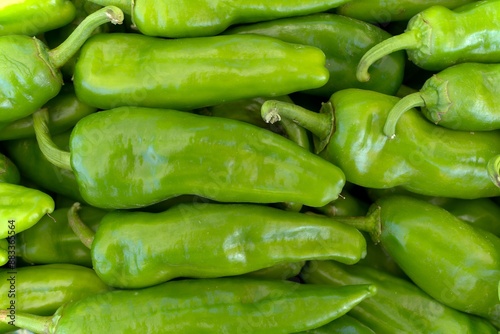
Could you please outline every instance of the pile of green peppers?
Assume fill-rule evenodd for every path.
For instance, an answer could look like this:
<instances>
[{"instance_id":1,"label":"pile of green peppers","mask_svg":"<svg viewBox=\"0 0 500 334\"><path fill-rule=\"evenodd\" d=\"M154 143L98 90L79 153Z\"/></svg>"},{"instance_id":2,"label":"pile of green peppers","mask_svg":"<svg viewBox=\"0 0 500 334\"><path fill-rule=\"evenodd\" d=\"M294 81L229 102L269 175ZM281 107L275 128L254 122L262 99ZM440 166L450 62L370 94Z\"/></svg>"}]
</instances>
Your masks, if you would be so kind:
<instances>
[{"instance_id":1,"label":"pile of green peppers","mask_svg":"<svg viewBox=\"0 0 500 334\"><path fill-rule=\"evenodd\" d=\"M500 320L500 0L454 0L415 1L403 0L200 1L182 0L3 0L0 6L0 333L273 333L499 333Z\"/></svg>"}]
</instances>

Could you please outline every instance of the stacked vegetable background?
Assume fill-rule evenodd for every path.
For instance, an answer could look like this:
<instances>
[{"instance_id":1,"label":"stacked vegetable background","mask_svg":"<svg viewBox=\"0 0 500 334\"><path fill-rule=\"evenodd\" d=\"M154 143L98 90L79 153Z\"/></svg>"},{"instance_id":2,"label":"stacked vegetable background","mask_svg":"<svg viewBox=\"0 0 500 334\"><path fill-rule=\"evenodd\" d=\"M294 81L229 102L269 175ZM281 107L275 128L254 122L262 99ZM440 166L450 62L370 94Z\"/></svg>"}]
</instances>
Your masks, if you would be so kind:
<instances>
[{"instance_id":1,"label":"stacked vegetable background","mask_svg":"<svg viewBox=\"0 0 500 334\"><path fill-rule=\"evenodd\" d=\"M411 2L362 0L282 1L106 1L6 0L0 4L0 260L0 333L23 329L39 333L498 333L500 322L500 0Z\"/></svg>"}]
</instances>

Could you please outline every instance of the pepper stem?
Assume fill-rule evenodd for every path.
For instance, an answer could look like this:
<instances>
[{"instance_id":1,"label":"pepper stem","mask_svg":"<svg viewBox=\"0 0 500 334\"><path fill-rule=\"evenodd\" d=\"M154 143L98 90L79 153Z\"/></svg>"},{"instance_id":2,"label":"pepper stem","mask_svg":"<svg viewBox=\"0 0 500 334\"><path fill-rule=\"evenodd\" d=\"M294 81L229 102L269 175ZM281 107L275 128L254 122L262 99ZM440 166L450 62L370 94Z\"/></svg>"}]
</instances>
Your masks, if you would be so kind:
<instances>
[{"instance_id":1,"label":"pepper stem","mask_svg":"<svg viewBox=\"0 0 500 334\"><path fill-rule=\"evenodd\" d=\"M349 217L339 216L332 217L335 221L349 225L361 231L369 233L374 243L377 244L380 242L381 230L382 228L380 214L381 209L379 206L373 205L369 210L366 216L353 217Z\"/></svg>"},{"instance_id":2,"label":"pepper stem","mask_svg":"<svg viewBox=\"0 0 500 334\"><path fill-rule=\"evenodd\" d=\"M363 55L358 65L356 75L357 79L361 82L366 82L370 80L370 76L368 70L373 63L387 55L400 50L409 49L413 49L417 47L419 43L416 31L412 30L389 38L375 45Z\"/></svg>"},{"instance_id":3,"label":"pepper stem","mask_svg":"<svg viewBox=\"0 0 500 334\"><path fill-rule=\"evenodd\" d=\"M60 168L68 170L72 170L70 162L70 152L67 152L60 149L52 140L48 126L49 119L48 110L44 108L37 111L33 114L33 124L38 144L42 152L46 159L54 165Z\"/></svg>"},{"instance_id":4,"label":"pepper stem","mask_svg":"<svg viewBox=\"0 0 500 334\"><path fill-rule=\"evenodd\" d=\"M85 246L90 249L92 245L94 238L95 234L93 230L86 226L77 213L81 206L78 202L73 204L73 205L68 212L67 217L68 215L68 221L71 228Z\"/></svg>"},{"instance_id":5,"label":"pepper stem","mask_svg":"<svg viewBox=\"0 0 500 334\"><path fill-rule=\"evenodd\" d=\"M327 111L320 113L313 112L309 110L294 104L275 100L268 100L261 106L261 115L265 122L272 124L279 121L283 118L288 119L310 131L323 143L328 141L333 132L333 110L328 109ZM321 147L315 147L318 154L326 145L324 145L318 145Z\"/></svg>"},{"instance_id":6,"label":"pepper stem","mask_svg":"<svg viewBox=\"0 0 500 334\"><path fill-rule=\"evenodd\" d=\"M49 58L52 64L56 68L60 68L75 55L88 38L90 37L95 29L104 24L110 22L113 24L120 24L123 22L124 16L123 12L116 6L108 6L103 8L102 8L86 17L63 43L49 52Z\"/></svg>"},{"instance_id":7,"label":"pepper stem","mask_svg":"<svg viewBox=\"0 0 500 334\"><path fill-rule=\"evenodd\" d=\"M420 92L417 93L409 94L398 101L393 107L388 114L387 119L384 126L383 131L385 135L392 139L395 135L396 126L399 119L405 112L413 108L418 107L425 107L426 104Z\"/></svg>"},{"instance_id":8,"label":"pepper stem","mask_svg":"<svg viewBox=\"0 0 500 334\"><path fill-rule=\"evenodd\" d=\"M0 323L12 324L17 327L39 334L45 334L49 333L49 327L52 320L52 316L41 316L29 314L24 313L15 311L15 314L10 314L8 310L0 310Z\"/></svg>"},{"instance_id":9,"label":"pepper stem","mask_svg":"<svg viewBox=\"0 0 500 334\"><path fill-rule=\"evenodd\" d=\"M500 187L500 155L498 155L490 159L487 165L487 170L490 177L494 184L498 187Z\"/></svg>"}]
</instances>

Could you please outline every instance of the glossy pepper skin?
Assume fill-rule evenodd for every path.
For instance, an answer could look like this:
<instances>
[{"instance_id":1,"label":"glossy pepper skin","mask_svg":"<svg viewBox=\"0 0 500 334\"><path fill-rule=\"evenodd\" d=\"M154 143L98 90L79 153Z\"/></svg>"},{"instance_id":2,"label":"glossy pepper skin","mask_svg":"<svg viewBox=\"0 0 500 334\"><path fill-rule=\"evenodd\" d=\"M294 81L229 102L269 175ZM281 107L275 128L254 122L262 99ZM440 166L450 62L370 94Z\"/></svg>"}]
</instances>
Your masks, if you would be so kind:
<instances>
[{"instance_id":1,"label":"glossy pepper skin","mask_svg":"<svg viewBox=\"0 0 500 334\"><path fill-rule=\"evenodd\" d=\"M500 0L484 0L476 1L458 8L453 11L443 6L433 6L414 16L408 23L407 28L403 34L397 35L378 44L368 51L359 62L356 75L359 81L368 81L370 77L368 70L372 63L392 52L406 49L409 60L425 70L439 71L456 64L465 62L496 63L500 62L500 41L499 37L500 23L498 19L500 12Z\"/></svg>"},{"instance_id":2,"label":"glossy pepper skin","mask_svg":"<svg viewBox=\"0 0 500 334\"><path fill-rule=\"evenodd\" d=\"M346 314L341 317L334 320L326 325L304 332L300 332L300 334L363 334L375 334L375 332L365 325L359 321L352 317Z\"/></svg>"},{"instance_id":3,"label":"glossy pepper skin","mask_svg":"<svg viewBox=\"0 0 500 334\"><path fill-rule=\"evenodd\" d=\"M54 317L40 317L17 314L16 319L17 324L36 333L73 334L103 332L113 334L133 332L137 331L153 333L193 333L205 334L217 332L226 333L260 333L264 334L293 333L318 327L343 315L361 301L375 294L377 289L370 285L363 285L334 288L330 286L305 285L288 281L260 280L245 278L222 278L214 279L179 280L139 290L118 290L91 296L59 308ZM5 311L0 311L0 321L4 321ZM304 309L311 309L312 304L314 312L303 312Z\"/></svg>"},{"instance_id":4,"label":"glossy pepper skin","mask_svg":"<svg viewBox=\"0 0 500 334\"><path fill-rule=\"evenodd\" d=\"M141 212L114 211L104 216L95 234L87 241L84 227L76 214L78 206L74 206L68 217L72 228L85 244L90 244L93 268L96 272L108 285L121 288L141 288L150 286L180 277L206 278L238 275L265 268L284 262L297 262L312 259L334 259L341 262L351 264L358 262L366 253L366 242L363 236L357 229L336 222L330 218L308 215L262 206L242 204L217 204L187 205L178 206L158 214Z\"/></svg>"},{"instance_id":5,"label":"glossy pepper skin","mask_svg":"<svg viewBox=\"0 0 500 334\"><path fill-rule=\"evenodd\" d=\"M75 234L69 225L67 216L70 207L66 207L57 209L51 213L51 217L45 216L32 227L18 234L16 238L16 256L29 264L42 264L65 263L79 265L88 267L92 266L90 251L80 240ZM93 208L88 206L83 206L79 213L82 220L94 231L96 231L101 220L108 211Z\"/></svg>"},{"instance_id":6,"label":"glossy pepper skin","mask_svg":"<svg viewBox=\"0 0 500 334\"><path fill-rule=\"evenodd\" d=\"M5 183L18 184L20 181L20 175L19 171L17 167L12 161L10 158L5 155L1 153L0 154L0 183Z\"/></svg>"},{"instance_id":7,"label":"glossy pepper skin","mask_svg":"<svg viewBox=\"0 0 500 334\"><path fill-rule=\"evenodd\" d=\"M44 156L38 145L36 138L27 138L23 139L13 140L3 142L8 155L16 165L23 176L37 185L49 191L69 197L75 200L85 202L79 191L75 175L72 171L54 166ZM62 149L69 148L70 132L67 131L52 137L53 142Z\"/></svg>"},{"instance_id":8,"label":"glossy pepper skin","mask_svg":"<svg viewBox=\"0 0 500 334\"><path fill-rule=\"evenodd\" d=\"M325 55L319 48L288 43L270 37L253 35L240 36L234 35L179 39L164 39L128 33L97 34L86 42L82 49L75 68L74 83L77 96L81 101L102 109L108 109L123 106L135 106L187 110L214 105L227 101L263 96L279 96L298 91L320 87L328 81L329 72L325 67ZM227 83L231 82L232 89L227 89Z\"/></svg>"},{"instance_id":9,"label":"glossy pepper skin","mask_svg":"<svg viewBox=\"0 0 500 334\"><path fill-rule=\"evenodd\" d=\"M38 39L22 35L12 35L0 36L0 55L2 62L0 69L2 80L0 84L0 123L4 125L30 115L58 94L63 83L59 68L78 51L80 47L90 35L94 28L110 21L120 24L123 19L123 13L116 7L106 7L89 16L69 38L55 49L49 50L47 46Z\"/></svg>"},{"instance_id":10,"label":"glossy pepper skin","mask_svg":"<svg viewBox=\"0 0 500 334\"><path fill-rule=\"evenodd\" d=\"M280 39L287 42L313 46L322 50L326 56L326 66L329 71L329 81L321 87L305 92L324 97L330 97L334 92L348 88L359 88L377 91L391 95L397 91L403 80L405 61L403 52L393 53L375 65L372 70L372 80L365 82L358 81L355 75L357 65L362 56L373 46L392 36L380 28L365 22L335 14L322 13L318 14L283 19L240 26L227 30L224 34L260 34Z\"/></svg>"},{"instance_id":11,"label":"glossy pepper skin","mask_svg":"<svg viewBox=\"0 0 500 334\"><path fill-rule=\"evenodd\" d=\"M352 0L338 7L335 11L338 14L367 22L376 23L384 23L396 21L406 21L410 19L414 16L432 6L438 5L451 9L473 2L470 0L433 0L429 1L409 0Z\"/></svg>"},{"instance_id":12,"label":"glossy pepper skin","mask_svg":"<svg viewBox=\"0 0 500 334\"><path fill-rule=\"evenodd\" d=\"M390 254L412 281L431 296L442 303L461 311L481 316L488 319L497 327L500 323L500 301L498 297L498 283L500 279L500 239L491 233L465 223L444 209L422 200L407 196L398 196L394 195L380 199L372 206L366 220L365 227L370 230L375 242L379 241L384 249Z\"/></svg>"},{"instance_id":13,"label":"glossy pepper skin","mask_svg":"<svg viewBox=\"0 0 500 334\"><path fill-rule=\"evenodd\" d=\"M44 32L65 26L74 19L76 12L75 7L71 1L67 0L3 0L0 4L0 35L23 35L34 36Z\"/></svg>"},{"instance_id":14,"label":"glossy pepper skin","mask_svg":"<svg viewBox=\"0 0 500 334\"><path fill-rule=\"evenodd\" d=\"M185 194L192 194L222 202L242 202L263 203L296 202L314 206L321 206L337 198L345 182L343 172L337 167L278 134L235 120L203 116L172 110L129 107L122 107L89 115L78 122L72 132L70 140L70 152L47 152L46 156L60 158L60 166L72 169L75 174L81 194L88 204L101 208L135 208L147 206L169 198ZM44 124L44 112L36 112L35 123ZM46 138L40 130L39 142L44 149L48 148Z\"/></svg>"},{"instance_id":15,"label":"glossy pepper skin","mask_svg":"<svg viewBox=\"0 0 500 334\"><path fill-rule=\"evenodd\" d=\"M3 224L0 224L0 239L10 237L29 228L39 221L43 215L53 212L54 208L54 202L52 198L45 193L35 189L15 184L4 183L0 183L0 220Z\"/></svg>"},{"instance_id":16,"label":"glossy pepper skin","mask_svg":"<svg viewBox=\"0 0 500 334\"><path fill-rule=\"evenodd\" d=\"M312 131L316 138L316 151L325 159L337 165L344 171L347 181L368 188L390 188L398 186L411 192L424 195L468 199L497 196L500 194L500 189L493 184L488 176L487 162L499 153L500 131L489 131L473 133L446 129L432 124L413 108L400 117L396 130L398 134L392 139L384 135L382 130L390 110L398 102L399 98L371 91L355 89L347 89L333 94L328 103L323 104L322 113L314 113L296 106L267 102L263 106L263 118L271 122L284 118L292 118L297 122Z\"/></svg>"},{"instance_id":17,"label":"glossy pepper skin","mask_svg":"<svg viewBox=\"0 0 500 334\"><path fill-rule=\"evenodd\" d=\"M460 312L437 301L408 280L401 279L379 270L361 265L346 265L332 261L311 261L306 264L301 276L307 284L329 284L333 286L340 286L360 284L374 284L377 288L377 295L364 300L351 310L348 314L369 327L377 333L395 334L410 333L497 333L496 328L484 319Z\"/></svg>"},{"instance_id":18,"label":"glossy pepper skin","mask_svg":"<svg viewBox=\"0 0 500 334\"><path fill-rule=\"evenodd\" d=\"M81 102L77 98L71 85L66 84L56 96L46 103L43 107L48 109L49 117L49 128L52 134L58 134L69 130L82 118L98 110L97 109ZM33 126L33 119L31 115L8 124L0 130L0 140L9 140L25 138L34 138L35 134Z\"/></svg>"},{"instance_id":19,"label":"glossy pepper skin","mask_svg":"<svg viewBox=\"0 0 500 334\"><path fill-rule=\"evenodd\" d=\"M265 21L292 16L299 16L326 11L349 1L350 0L298 0L280 1L246 0L242 1L228 0L201 0L194 2L190 0L157 1L153 0L123 0L119 1L109 0L91 0L94 2L103 5L113 4L118 6L125 12L131 15L134 24L140 32L146 35L173 38L198 37L218 35L232 25L246 23Z\"/></svg>"},{"instance_id":20,"label":"glossy pepper skin","mask_svg":"<svg viewBox=\"0 0 500 334\"><path fill-rule=\"evenodd\" d=\"M47 316L51 315L60 307L64 304L71 301L76 301L90 295L106 292L112 290L102 282L97 276L94 271L88 268L69 264L50 264L46 265L21 267L13 269L8 269L4 268L0 269L0 295L2 296L0 304L0 308L4 310L8 310L10 315L11 300L15 302L14 307L16 312L25 312L42 316ZM14 331L17 327L8 324L0 323L0 333L4 333ZM13 320L8 316L7 321Z\"/></svg>"},{"instance_id":21,"label":"glossy pepper skin","mask_svg":"<svg viewBox=\"0 0 500 334\"><path fill-rule=\"evenodd\" d=\"M412 108L420 107L423 114L429 121L447 128L464 131L488 131L500 129L500 111L498 107L500 103L500 64L463 63L449 67L434 75L425 82L420 91L404 97L395 105L389 113L387 121L384 127L384 133L388 136L393 136L398 119L403 113Z\"/></svg>"}]
</instances>

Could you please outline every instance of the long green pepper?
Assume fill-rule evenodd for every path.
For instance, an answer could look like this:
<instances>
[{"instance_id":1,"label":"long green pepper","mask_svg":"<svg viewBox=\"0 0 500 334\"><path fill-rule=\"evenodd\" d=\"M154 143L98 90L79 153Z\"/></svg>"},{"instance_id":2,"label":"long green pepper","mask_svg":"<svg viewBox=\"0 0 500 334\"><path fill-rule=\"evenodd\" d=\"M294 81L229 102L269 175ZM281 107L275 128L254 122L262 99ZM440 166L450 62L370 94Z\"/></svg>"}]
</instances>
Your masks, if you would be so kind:
<instances>
[{"instance_id":1,"label":"long green pepper","mask_svg":"<svg viewBox=\"0 0 500 334\"><path fill-rule=\"evenodd\" d=\"M121 290L98 294L67 304L59 309L53 317L41 317L20 313L16 314L16 322L20 327L42 334L76 334L101 333L118 334L135 332L139 330L151 333L168 333L211 334L215 332L230 333L278 334L294 333L319 327L340 317L362 301L376 294L376 288L372 285L359 285L336 288L327 286L306 285L287 281L250 279L245 278L207 279L183 280L164 283L148 288L136 290ZM7 322L7 311L0 311L0 322Z\"/></svg>"},{"instance_id":2,"label":"long green pepper","mask_svg":"<svg viewBox=\"0 0 500 334\"><path fill-rule=\"evenodd\" d=\"M173 110L127 107L93 113L79 121L72 131L70 139L70 152L62 151L54 146L47 129L47 111L40 111L34 114L38 142L46 157L58 166L74 172L81 194L87 203L98 208L120 209L144 207L180 195L195 195L222 202L240 202L263 203L295 202L313 206L322 206L337 198L345 183L344 174L339 168L283 137L268 130L234 120L197 115Z\"/></svg>"},{"instance_id":3,"label":"long green pepper","mask_svg":"<svg viewBox=\"0 0 500 334\"><path fill-rule=\"evenodd\" d=\"M290 0L286 1L240 0L138 0L90 0L101 5L115 5L121 8L125 13L130 14L134 26L142 33L146 35L173 38L198 37L217 35L232 25L273 20L285 17L299 16L327 11L351 0Z\"/></svg>"},{"instance_id":4,"label":"long green pepper","mask_svg":"<svg viewBox=\"0 0 500 334\"><path fill-rule=\"evenodd\" d=\"M500 62L500 40L499 36L500 26L500 0L476 1L452 10L442 6L433 6L417 14L410 20L404 33L383 41L368 51L359 62L356 75L361 82L370 80L369 68L376 61L393 52L406 49L409 60L425 70L439 71L456 64L465 62L496 63Z\"/></svg>"},{"instance_id":5,"label":"long green pepper","mask_svg":"<svg viewBox=\"0 0 500 334\"><path fill-rule=\"evenodd\" d=\"M356 229L337 222L331 218L284 211L270 207L244 204L214 204L192 205L184 204L160 213L113 211L103 217L96 233L87 228L76 214L77 204L68 213L68 220L73 229L91 249L92 264L95 271L107 285L122 288L142 288L180 277L206 278L238 275L269 267L284 262L295 262L316 259L330 259L349 264L357 263L366 253L366 242L363 235Z\"/></svg>"}]
</instances>

